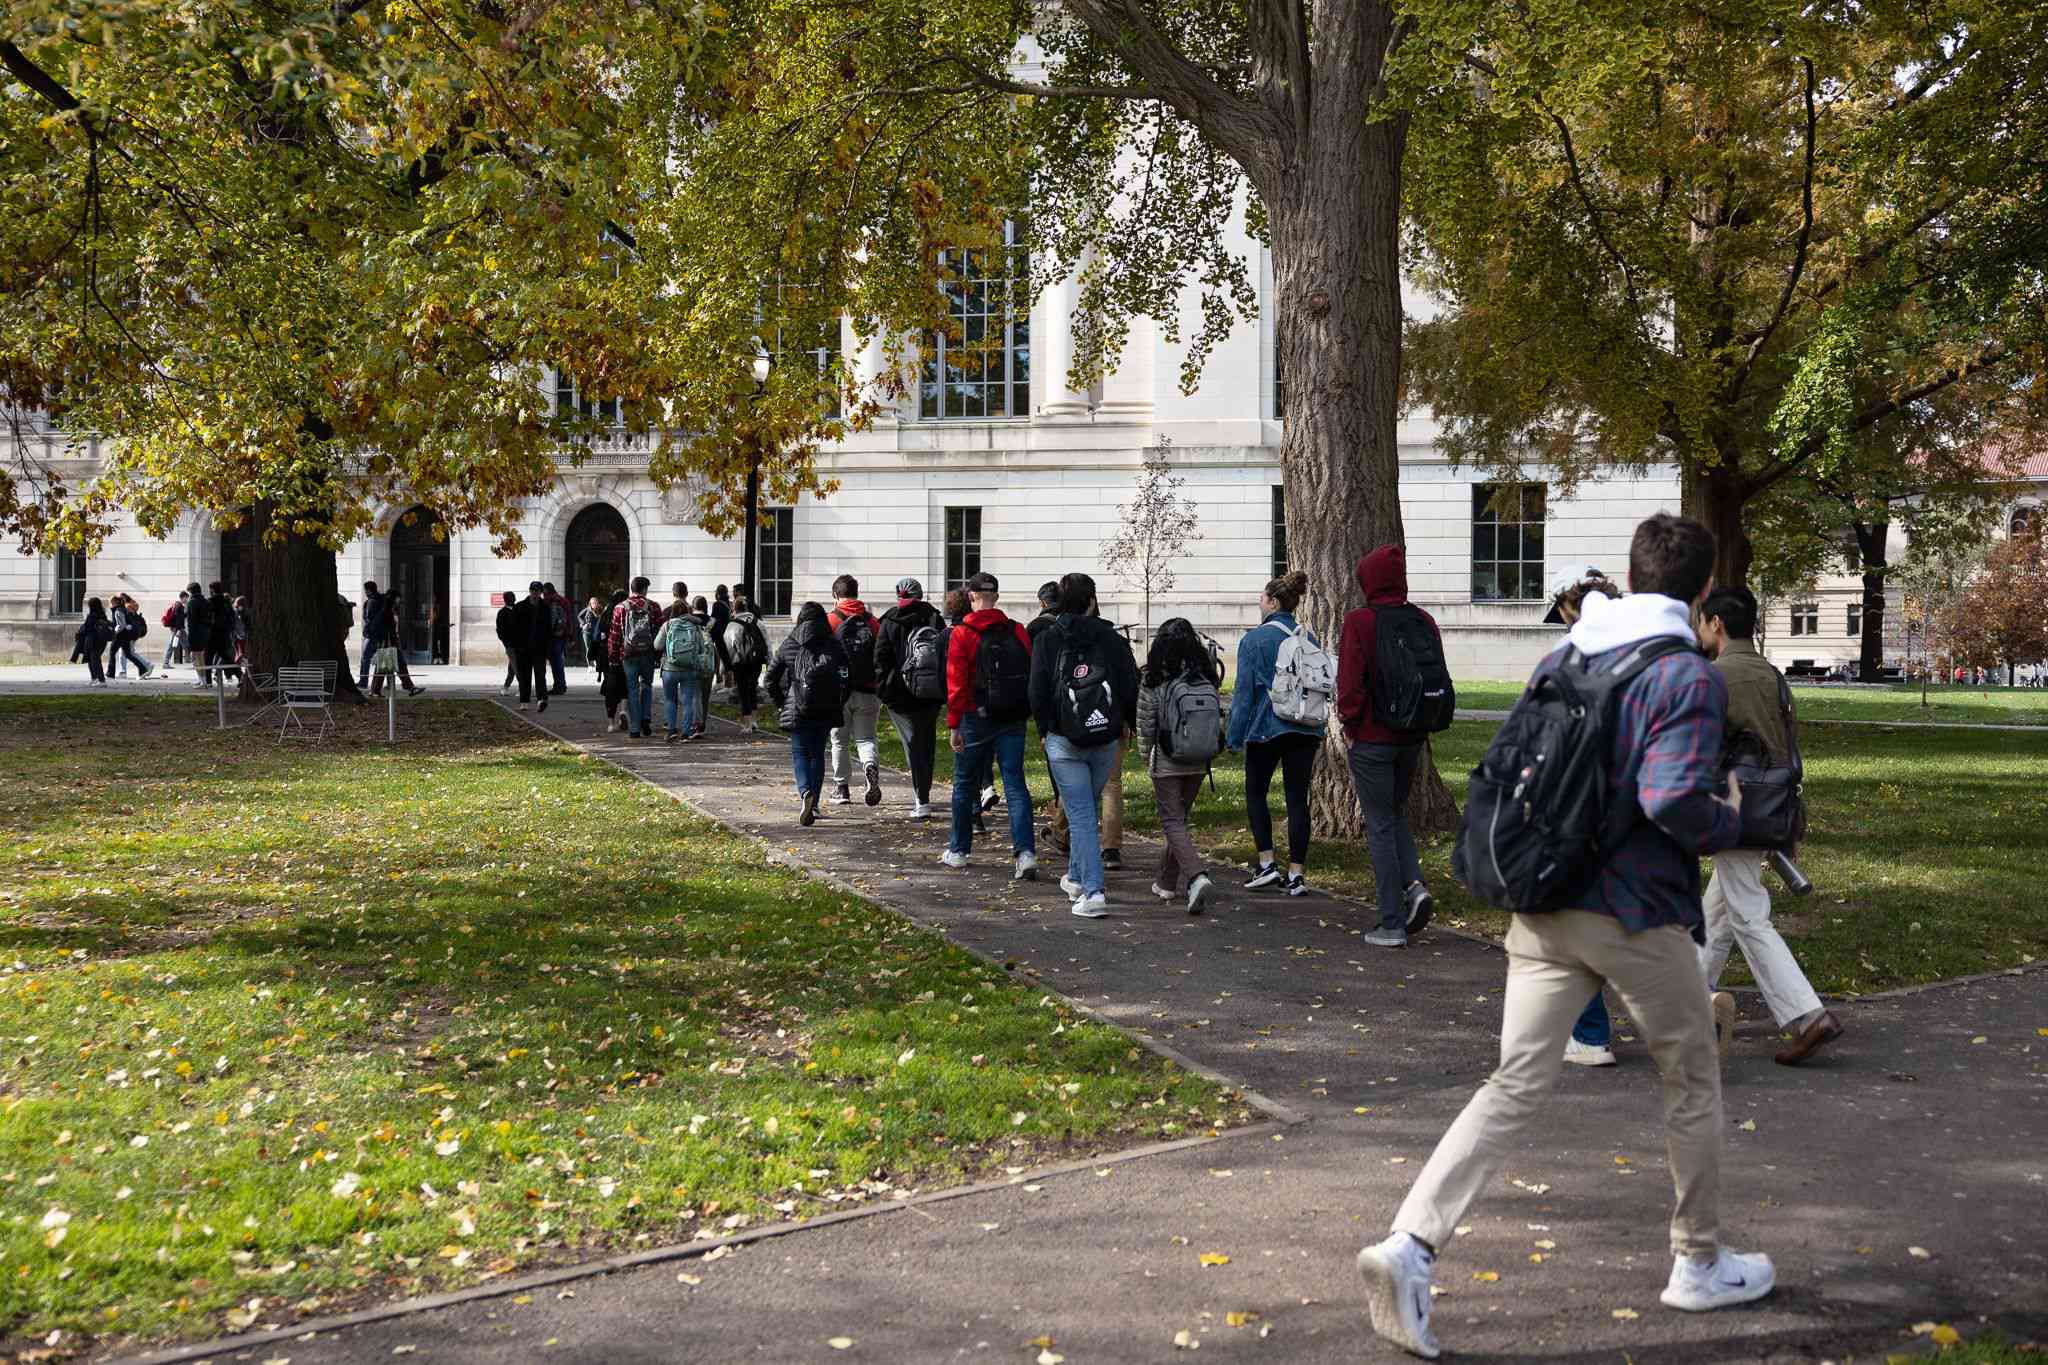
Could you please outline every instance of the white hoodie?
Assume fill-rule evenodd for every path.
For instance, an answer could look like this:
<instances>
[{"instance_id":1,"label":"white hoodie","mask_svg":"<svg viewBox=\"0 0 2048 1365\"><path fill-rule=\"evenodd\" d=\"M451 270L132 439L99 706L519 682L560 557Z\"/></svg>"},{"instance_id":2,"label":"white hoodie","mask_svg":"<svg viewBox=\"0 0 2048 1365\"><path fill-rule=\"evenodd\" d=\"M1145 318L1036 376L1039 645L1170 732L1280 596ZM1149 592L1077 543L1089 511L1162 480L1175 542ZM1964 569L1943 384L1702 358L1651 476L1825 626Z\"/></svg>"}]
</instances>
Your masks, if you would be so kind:
<instances>
[{"instance_id":1,"label":"white hoodie","mask_svg":"<svg viewBox=\"0 0 2048 1365\"><path fill-rule=\"evenodd\" d=\"M1651 638L1670 636L1697 646L1697 639L1691 624L1691 613L1688 604L1661 594L1637 593L1621 598L1611 598L1592 592L1585 597L1580 618L1572 627L1565 640L1589 657Z\"/></svg>"}]
</instances>

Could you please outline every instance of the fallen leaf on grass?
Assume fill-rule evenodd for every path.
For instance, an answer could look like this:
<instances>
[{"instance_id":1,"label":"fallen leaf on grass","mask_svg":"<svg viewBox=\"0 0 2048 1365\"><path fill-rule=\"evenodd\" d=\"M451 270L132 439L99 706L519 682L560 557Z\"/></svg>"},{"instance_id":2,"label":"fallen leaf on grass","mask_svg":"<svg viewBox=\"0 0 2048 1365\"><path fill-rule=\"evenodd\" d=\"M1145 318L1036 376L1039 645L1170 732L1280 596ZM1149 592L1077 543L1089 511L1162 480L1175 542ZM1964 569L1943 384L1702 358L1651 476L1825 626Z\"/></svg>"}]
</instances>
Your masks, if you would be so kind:
<instances>
[{"instance_id":1,"label":"fallen leaf on grass","mask_svg":"<svg viewBox=\"0 0 2048 1365\"><path fill-rule=\"evenodd\" d=\"M1913 1325L1911 1330L1915 1336L1927 1336L1938 1345L1944 1347L1958 1344L1961 1338L1959 1333L1951 1325L1925 1321Z\"/></svg>"},{"instance_id":2,"label":"fallen leaf on grass","mask_svg":"<svg viewBox=\"0 0 2048 1365\"><path fill-rule=\"evenodd\" d=\"M1176 1349L1194 1350L1199 1348L1200 1343L1198 1338L1187 1329L1178 1330L1173 1339L1173 1344Z\"/></svg>"},{"instance_id":3,"label":"fallen leaf on grass","mask_svg":"<svg viewBox=\"0 0 2048 1365\"><path fill-rule=\"evenodd\" d=\"M1538 1249L1546 1251L1553 1250L1556 1244L1553 1240L1546 1238L1537 1240L1534 1244Z\"/></svg>"},{"instance_id":4,"label":"fallen leaf on grass","mask_svg":"<svg viewBox=\"0 0 2048 1365\"><path fill-rule=\"evenodd\" d=\"M1199 1254L1199 1264L1204 1267L1217 1266L1222 1266L1230 1263L1230 1256L1221 1253L1210 1252Z\"/></svg>"},{"instance_id":5,"label":"fallen leaf on grass","mask_svg":"<svg viewBox=\"0 0 2048 1365\"><path fill-rule=\"evenodd\" d=\"M226 1317L230 1325L239 1328L247 1328L253 1325L260 1314L263 1302L261 1298L253 1298L244 1307L228 1310Z\"/></svg>"},{"instance_id":6,"label":"fallen leaf on grass","mask_svg":"<svg viewBox=\"0 0 2048 1365\"><path fill-rule=\"evenodd\" d=\"M1737 1127L1742 1131L1753 1132L1757 1130L1756 1122L1752 1119L1741 1122Z\"/></svg>"},{"instance_id":7,"label":"fallen leaf on grass","mask_svg":"<svg viewBox=\"0 0 2048 1365\"><path fill-rule=\"evenodd\" d=\"M461 1145L460 1141L456 1139L449 1139L436 1144L435 1150L437 1155L444 1157L450 1157L455 1155L459 1152Z\"/></svg>"},{"instance_id":8,"label":"fallen leaf on grass","mask_svg":"<svg viewBox=\"0 0 2048 1365\"><path fill-rule=\"evenodd\" d=\"M678 1282L691 1286L702 1284L702 1277L685 1272L680 1272L676 1277Z\"/></svg>"}]
</instances>

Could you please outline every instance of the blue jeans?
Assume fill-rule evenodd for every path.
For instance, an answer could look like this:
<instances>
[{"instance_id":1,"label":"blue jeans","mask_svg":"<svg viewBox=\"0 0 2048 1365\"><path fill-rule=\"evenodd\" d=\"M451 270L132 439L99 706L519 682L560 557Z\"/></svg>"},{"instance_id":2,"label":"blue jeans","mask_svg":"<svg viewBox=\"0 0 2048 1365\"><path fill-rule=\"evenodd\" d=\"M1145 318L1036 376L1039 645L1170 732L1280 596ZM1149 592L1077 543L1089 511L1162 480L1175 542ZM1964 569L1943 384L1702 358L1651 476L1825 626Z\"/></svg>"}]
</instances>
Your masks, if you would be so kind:
<instances>
[{"instance_id":1,"label":"blue jeans","mask_svg":"<svg viewBox=\"0 0 2048 1365\"><path fill-rule=\"evenodd\" d=\"M1119 755L1120 746L1113 743L1084 748L1074 745L1059 734L1046 737L1048 767L1069 823L1069 862L1067 875L1081 886L1083 894L1095 894L1106 890L1099 834L1099 800Z\"/></svg>"},{"instance_id":2,"label":"blue jeans","mask_svg":"<svg viewBox=\"0 0 2048 1365\"><path fill-rule=\"evenodd\" d=\"M368 689L372 663L375 654L383 647L381 641L373 641L366 638L361 647L361 656L358 680L358 689Z\"/></svg>"},{"instance_id":3,"label":"blue jeans","mask_svg":"<svg viewBox=\"0 0 2048 1365\"><path fill-rule=\"evenodd\" d=\"M703 719L699 708L702 697L701 675L666 669L663 672L663 685L666 702L666 728L672 734L678 732L678 701L680 695L682 724L681 733L688 735L696 730Z\"/></svg>"},{"instance_id":4,"label":"blue jeans","mask_svg":"<svg viewBox=\"0 0 2048 1365\"><path fill-rule=\"evenodd\" d=\"M632 655L623 660L627 685L628 729L635 734L652 733L652 683L658 660L655 655ZM544 681L544 672L537 681Z\"/></svg>"},{"instance_id":5,"label":"blue jeans","mask_svg":"<svg viewBox=\"0 0 2048 1365\"><path fill-rule=\"evenodd\" d=\"M794 780L799 796L809 793L822 793L825 771L827 742L832 726L805 722L791 728L789 732Z\"/></svg>"},{"instance_id":6,"label":"blue jeans","mask_svg":"<svg viewBox=\"0 0 2048 1365\"><path fill-rule=\"evenodd\" d=\"M1031 799L1024 775L1025 724L1021 721L999 727L975 715L964 716L959 731L964 746L955 757L949 849L962 855L971 851L975 814L992 764L1000 770L1009 820L1013 854L1036 851Z\"/></svg>"},{"instance_id":7,"label":"blue jeans","mask_svg":"<svg viewBox=\"0 0 2048 1365\"><path fill-rule=\"evenodd\" d=\"M549 649L549 658L553 675L552 689L556 692L566 692L566 679L565 670L568 641L561 639L555 639Z\"/></svg>"},{"instance_id":8,"label":"blue jeans","mask_svg":"<svg viewBox=\"0 0 2048 1365\"><path fill-rule=\"evenodd\" d=\"M1611 1024L1603 993L1596 992L1574 1025L1571 1036L1583 1045L1603 1047L1608 1046L1611 1038Z\"/></svg>"}]
</instances>

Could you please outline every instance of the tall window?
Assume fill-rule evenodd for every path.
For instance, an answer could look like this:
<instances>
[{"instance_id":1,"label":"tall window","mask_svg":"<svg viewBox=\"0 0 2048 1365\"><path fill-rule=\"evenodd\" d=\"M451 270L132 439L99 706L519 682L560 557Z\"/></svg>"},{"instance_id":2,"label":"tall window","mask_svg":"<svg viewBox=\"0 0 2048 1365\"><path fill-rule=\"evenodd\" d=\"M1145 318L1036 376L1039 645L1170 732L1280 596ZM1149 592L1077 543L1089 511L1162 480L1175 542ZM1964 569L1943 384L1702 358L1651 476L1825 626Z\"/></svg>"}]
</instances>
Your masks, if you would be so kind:
<instances>
[{"instance_id":1,"label":"tall window","mask_svg":"<svg viewBox=\"0 0 2048 1365\"><path fill-rule=\"evenodd\" d=\"M1286 573L1288 565L1288 543L1285 513L1284 485L1274 485L1271 489L1271 578L1279 578Z\"/></svg>"},{"instance_id":2,"label":"tall window","mask_svg":"<svg viewBox=\"0 0 2048 1365\"><path fill-rule=\"evenodd\" d=\"M622 421L621 403L618 399L594 398L584 393L575 379L564 372L556 371L555 386L556 415L566 420L574 418L618 426Z\"/></svg>"},{"instance_id":3,"label":"tall window","mask_svg":"<svg viewBox=\"0 0 2048 1365\"><path fill-rule=\"evenodd\" d=\"M766 523L758 531L755 594L756 609L761 615L786 616L792 612L794 569L794 510L790 508L764 509Z\"/></svg>"},{"instance_id":4,"label":"tall window","mask_svg":"<svg viewBox=\"0 0 2048 1365\"><path fill-rule=\"evenodd\" d=\"M53 597L53 614L60 616L82 615L85 609L87 558L83 552L60 548L55 555L55 591Z\"/></svg>"},{"instance_id":5,"label":"tall window","mask_svg":"<svg viewBox=\"0 0 2048 1365\"><path fill-rule=\"evenodd\" d=\"M1846 626L1847 634L1853 639L1860 639L1862 635L1863 617L1863 608L1861 604L1852 603L1846 607Z\"/></svg>"},{"instance_id":6,"label":"tall window","mask_svg":"<svg viewBox=\"0 0 2048 1365\"><path fill-rule=\"evenodd\" d=\"M1274 379L1274 420L1284 422L1286 415L1286 407L1287 387L1285 373L1281 366L1280 357L1276 339L1273 367Z\"/></svg>"},{"instance_id":7,"label":"tall window","mask_svg":"<svg viewBox=\"0 0 2048 1365\"><path fill-rule=\"evenodd\" d=\"M1819 608L1817 602L1794 603L1790 610L1790 635L1795 637L1804 636L1813 636L1819 634Z\"/></svg>"},{"instance_id":8,"label":"tall window","mask_svg":"<svg viewBox=\"0 0 2048 1365\"><path fill-rule=\"evenodd\" d=\"M1017 223L1006 221L1001 249L941 252L939 260L949 317L944 327L926 335L920 391L920 415L927 419L972 419L1026 416L1029 412L1030 314L1028 303L1029 255Z\"/></svg>"},{"instance_id":9,"label":"tall window","mask_svg":"<svg viewBox=\"0 0 2048 1365\"><path fill-rule=\"evenodd\" d=\"M1471 596L1474 601L1525 601L1542 599L1544 586L1545 484L1532 483L1511 485L1481 484L1472 488L1472 541Z\"/></svg>"},{"instance_id":10,"label":"tall window","mask_svg":"<svg viewBox=\"0 0 2048 1365\"><path fill-rule=\"evenodd\" d=\"M966 580L981 571L982 529L982 509L978 507L948 507L945 513L945 586L949 589L964 586Z\"/></svg>"}]
</instances>

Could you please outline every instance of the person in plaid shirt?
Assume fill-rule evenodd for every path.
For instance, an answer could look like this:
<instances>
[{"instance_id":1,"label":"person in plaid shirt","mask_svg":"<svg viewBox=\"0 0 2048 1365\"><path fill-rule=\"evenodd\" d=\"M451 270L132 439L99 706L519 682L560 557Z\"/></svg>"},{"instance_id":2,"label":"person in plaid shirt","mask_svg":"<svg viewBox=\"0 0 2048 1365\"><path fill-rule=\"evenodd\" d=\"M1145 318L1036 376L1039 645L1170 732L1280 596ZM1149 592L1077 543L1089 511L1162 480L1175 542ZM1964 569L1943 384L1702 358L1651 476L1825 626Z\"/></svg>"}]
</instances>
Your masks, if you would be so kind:
<instances>
[{"instance_id":1,"label":"person in plaid shirt","mask_svg":"<svg viewBox=\"0 0 2048 1365\"><path fill-rule=\"evenodd\" d=\"M1768 1256L1730 1252L1720 1245L1718 1227L1722 1104L1713 1018L1695 944L1703 938L1699 857L1732 847L1739 837L1739 789L1718 790L1727 688L1697 648L1669 653L1652 663L1621 692L1607 765L1613 801L1636 805L1641 817L1600 866L1571 910L1514 916L1504 942L1509 956L1499 1065L1447 1131L1393 1220L1391 1236L1358 1254L1376 1332L1425 1359L1440 1354L1429 1324L1433 1262L1474 1198L1497 1178L1558 1076L1570 1030L1590 994L1611 983L1622 997L1663 1077L1669 1160L1677 1197L1669 1234L1675 1262L1661 1300L1669 1307L1699 1312L1761 1298L1775 1285ZM1696 646L1692 615L1711 587L1715 547L1711 532L1695 521L1660 513L1638 526L1631 545L1629 598L1588 598L1568 640L1599 665L1600 656L1667 634Z\"/></svg>"}]
</instances>

